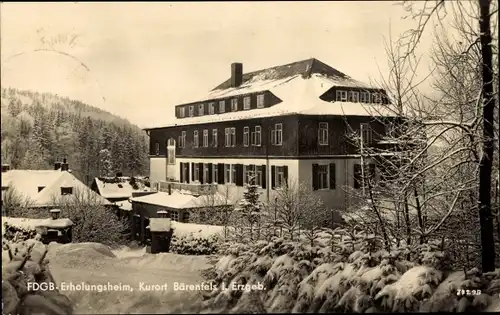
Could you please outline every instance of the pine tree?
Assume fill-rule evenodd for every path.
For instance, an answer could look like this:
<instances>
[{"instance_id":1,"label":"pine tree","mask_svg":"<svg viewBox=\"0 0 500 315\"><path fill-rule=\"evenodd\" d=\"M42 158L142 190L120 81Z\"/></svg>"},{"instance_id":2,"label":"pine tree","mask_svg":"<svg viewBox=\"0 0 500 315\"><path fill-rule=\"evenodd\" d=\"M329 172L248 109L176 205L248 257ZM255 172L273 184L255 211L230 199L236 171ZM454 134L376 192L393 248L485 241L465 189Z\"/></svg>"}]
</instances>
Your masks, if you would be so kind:
<instances>
[{"instance_id":1,"label":"pine tree","mask_svg":"<svg viewBox=\"0 0 500 315\"><path fill-rule=\"evenodd\" d=\"M104 150L100 150L99 154L100 162L100 176L105 177L111 177L113 174L113 166L112 157L110 151L107 149L102 149Z\"/></svg>"},{"instance_id":2,"label":"pine tree","mask_svg":"<svg viewBox=\"0 0 500 315\"><path fill-rule=\"evenodd\" d=\"M262 207L262 203L259 199L260 194L258 190L259 186L255 184L255 178L256 178L254 174L250 174L248 179L249 184L246 186L246 190L243 195L243 199L239 203L238 211L242 220L242 229L249 229L248 233L251 240L255 240L254 233L254 229L255 225L259 226ZM259 229L257 229L257 233L259 233ZM257 239L260 235L256 235Z\"/></svg>"}]
</instances>

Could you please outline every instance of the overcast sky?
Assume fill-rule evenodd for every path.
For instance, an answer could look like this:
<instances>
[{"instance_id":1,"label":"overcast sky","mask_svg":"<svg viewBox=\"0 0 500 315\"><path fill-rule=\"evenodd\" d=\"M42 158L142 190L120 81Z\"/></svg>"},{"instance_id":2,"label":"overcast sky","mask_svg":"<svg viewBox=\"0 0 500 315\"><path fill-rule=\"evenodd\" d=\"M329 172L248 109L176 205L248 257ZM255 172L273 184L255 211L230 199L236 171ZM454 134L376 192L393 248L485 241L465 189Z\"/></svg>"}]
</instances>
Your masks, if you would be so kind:
<instances>
[{"instance_id":1,"label":"overcast sky","mask_svg":"<svg viewBox=\"0 0 500 315\"><path fill-rule=\"evenodd\" d=\"M314 57L361 81L379 78L379 71L387 70L383 39L388 37L391 28L394 38L414 25L414 21L401 19L404 13L401 7L390 1L340 2L238 2L188 3L1 3L1 16L2 85L53 93L78 99L126 118L142 127L159 123L173 114L173 106L211 89L229 77L231 62L242 62L246 72ZM420 46L423 52L432 46L432 36L425 36ZM36 49L56 49L68 55L40 51Z\"/></svg>"}]
</instances>

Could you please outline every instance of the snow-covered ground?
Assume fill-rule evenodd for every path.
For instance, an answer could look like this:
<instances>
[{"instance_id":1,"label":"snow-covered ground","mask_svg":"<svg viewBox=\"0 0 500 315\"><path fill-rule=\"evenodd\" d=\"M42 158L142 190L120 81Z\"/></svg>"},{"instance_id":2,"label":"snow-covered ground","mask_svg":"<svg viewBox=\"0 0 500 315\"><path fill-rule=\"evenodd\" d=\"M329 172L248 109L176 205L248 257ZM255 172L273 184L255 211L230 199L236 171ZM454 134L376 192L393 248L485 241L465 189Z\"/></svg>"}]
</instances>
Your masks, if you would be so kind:
<instances>
[{"instance_id":1,"label":"snow-covered ground","mask_svg":"<svg viewBox=\"0 0 500 315\"><path fill-rule=\"evenodd\" d=\"M99 314L162 313L181 312L184 305L192 305L194 301L199 299L198 291L189 291L175 290L175 284L194 285L203 283L200 271L210 266L207 256L196 256L178 255L169 253L157 254L148 254L144 247L138 248L123 247L119 249L113 250L104 245L95 243L83 243L63 244L50 243L47 257L50 262L49 267L59 287L75 304L75 314ZM83 283L93 285L106 285L130 286L133 290L98 291L94 290L77 290L69 288L69 284L78 285ZM2 217L2 221L21 227L31 228L38 220ZM161 285L155 291L141 291L141 283L148 285Z\"/></svg>"}]
</instances>

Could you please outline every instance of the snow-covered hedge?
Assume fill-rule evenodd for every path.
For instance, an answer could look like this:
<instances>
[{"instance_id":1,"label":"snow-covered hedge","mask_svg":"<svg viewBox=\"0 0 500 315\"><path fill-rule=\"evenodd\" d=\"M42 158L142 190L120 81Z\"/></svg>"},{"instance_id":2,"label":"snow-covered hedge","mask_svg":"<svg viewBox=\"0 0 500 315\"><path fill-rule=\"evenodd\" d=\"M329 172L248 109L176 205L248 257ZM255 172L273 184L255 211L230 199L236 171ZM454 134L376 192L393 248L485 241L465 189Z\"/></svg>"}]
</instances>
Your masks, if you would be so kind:
<instances>
[{"instance_id":1,"label":"snow-covered hedge","mask_svg":"<svg viewBox=\"0 0 500 315\"><path fill-rule=\"evenodd\" d=\"M232 244L214 267L205 271L205 277L219 289L207 293L204 301L197 311L228 313L334 312L408 312L499 311L500 271L482 275L474 269L468 272L446 270L449 259L441 244L425 244L412 249L399 249L388 252L383 249L383 242L377 237L360 232L353 234L339 231L340 239L322 245L312 246L306 243L290 242L276 237L270 242L264 241L253 244ZM410 256L417 257L418 264L407 260ZM247 287L233 287L236 283Z\"/></svg>"},{"instance_id":2,"label":"snow-covered hedge","mask_svg":"<svg viewBox=\"0 0 500 315\"><path fill-rule=\"evenodd\" d=\"M211 255L217 253L219 249L220 238L223 227L219 226L184 223L173 221L172 226L174 230L170 248L170 252L178 254L189 255Z\"/></svg>"}]
</instances>

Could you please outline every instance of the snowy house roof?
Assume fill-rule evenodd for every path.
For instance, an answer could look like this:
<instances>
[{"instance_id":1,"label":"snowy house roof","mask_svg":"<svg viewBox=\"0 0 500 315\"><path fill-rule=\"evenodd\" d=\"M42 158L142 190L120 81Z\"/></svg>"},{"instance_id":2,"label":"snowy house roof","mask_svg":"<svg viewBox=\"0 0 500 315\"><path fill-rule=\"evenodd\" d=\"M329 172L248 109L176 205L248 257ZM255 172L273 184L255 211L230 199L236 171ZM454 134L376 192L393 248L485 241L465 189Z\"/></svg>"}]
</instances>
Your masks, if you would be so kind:
<instances>
[{"instance_id":1,"label":"snowy house roof","mask_svg":"<svg viewBox=\"0 0 500 315\"><path fill-rule=\"evenodd\" d=\"M271 117L294 114L309 115L367 116L389 116L393 114L386 106L374 104L343 102L334 102L324 101L320 97L333 87L351 87L373 89L378 89L356 80L327 65L313 58L307 60L248 73L243 75L243 83L237 87L230 87L229 79L206 94L198 97L185 104L197 103L253 93L269 91L282 101L278 104L264 108L195 117L179 118L172 117L172 120L158 125L151 125L148 129L182 125L187 125L255 118Z\"/></svg>"},{"instance_id":2,"label":"snowy house roof","mask_svg":"<svg viewBox=\"0 0 500 315\"><path fill-rule=\"evenodd\" d=\"M149 222L149 228L151 232L169 232L171 229L171 219L167 218L151 218Z\"/></svg>"},{"instance_id":3,"label":"snowy house roof","mask_svg":"<svg viewBox=\"0 0 500 315\"><path fill-rule=\"evenodd\" d=\"M144 186L139 180L136 181L139 188L135 189L131 186L130 181L130 177L119 177L117 182L109 182L104 178L95 178L94 181L97 187L99 194L105 198L127 198L131 197L133 192L144 191L149 191L149 188Z\"/></svg>"},{"instance_id":4,"label":"snowy house roof","mask_svg":"<svg viewBox=\"0 0 500 315\"><path fill-rule=\"evenodd\" d=\"M182 193L177 190L172 190L171 194L164 192L157 192L155 193L129 199L133 202L137 202L160 206L168 208L181 209L198 208L203 207L209 204L213 206L220 206L224 205L223 202L224 199L218 194L206 196L199 196L190 194L186 194Z\"/></svg>"},{"instance_id":5,"label":"snowy house roof","mask_svg":"<svg viewBox=\"0 0 500 315\"><path fill-rule=\"evenodd\" d=\"M79 197L88 197L103 204L110 204L107 200L91 190L74 176L69 172L58 170L11 170L2 174L2 187L11 187L23 198L29 201L29 205L33 207L39 207L52 206L71 201L75 197L74 193L78 192ZM73 194L61 195L61 187L66 188L70 187L73 188Z\"/></svg>"},{"instance_id":6,"label":"snowy house roof","mask_svg":"<svg viewBox=\"0 0 500 315\"><path fill-rule=\"evenodd\" d=\"M49 218L39 222L35 224L35 227L40 227L53 228L55 229L60 228L64 228L69 227L73 225L73 222L69 219L65 218L59 219L53 219Z\"/></svg>"}]
</instances>

